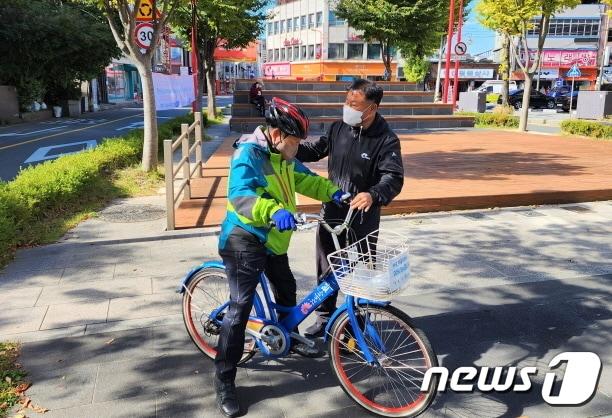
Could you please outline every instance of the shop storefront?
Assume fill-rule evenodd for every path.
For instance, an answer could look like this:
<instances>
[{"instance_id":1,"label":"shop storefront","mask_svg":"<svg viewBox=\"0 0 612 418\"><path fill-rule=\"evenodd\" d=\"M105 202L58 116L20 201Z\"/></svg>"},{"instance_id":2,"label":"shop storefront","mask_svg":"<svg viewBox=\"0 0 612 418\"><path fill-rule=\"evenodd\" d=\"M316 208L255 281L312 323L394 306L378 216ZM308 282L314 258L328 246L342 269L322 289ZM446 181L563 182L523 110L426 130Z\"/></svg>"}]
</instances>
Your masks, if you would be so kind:
<instances>
[{"instance_id":1,"label":"shop storefront","mask_svg":"<svg viewBox=\"0 0 612 418\"><path fill-rule=\"evenodd\" d=\"M571 67L575 64L580 68L581 76L575 78L576 84L583 88L592 88L596 84L598 71L597 66L597 51L581 49L575 50L548 49L543 51L541 69L538 74L534 77L534 83L533 88L537 87L539 77L539 89L552 89L557 83L570 84L573 79L566 76ZM514 71L512 75L512 79L518 81L524 80L524 75L522 71ZM530 60L535 60L535 51L530 50Z\"/></svg>"},{"instance_id":2,"label":"shop storefront","mask_svg":"<svg viewBox=\"0 0 612 418\"><path fill-rule=\"evenodd\" d=\"M105 68L106 82L106 91L109 102L123 102L136 100L140 97L142 90L139 76L136 67L130 64L124 63L114 63Z\"/></svg>"}]
</instances>

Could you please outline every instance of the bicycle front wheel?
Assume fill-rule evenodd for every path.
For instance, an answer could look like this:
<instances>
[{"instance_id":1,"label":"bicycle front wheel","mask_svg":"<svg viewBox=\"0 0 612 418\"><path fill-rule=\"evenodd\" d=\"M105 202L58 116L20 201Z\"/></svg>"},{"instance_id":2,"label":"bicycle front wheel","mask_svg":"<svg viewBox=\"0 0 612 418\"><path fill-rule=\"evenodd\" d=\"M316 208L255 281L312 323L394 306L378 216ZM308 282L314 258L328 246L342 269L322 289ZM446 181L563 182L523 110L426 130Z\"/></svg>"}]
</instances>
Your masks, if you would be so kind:
<instances>
[{"instance_id":1,"label":"bicycle front wheel","mask_svg":"<svg viewBox=\"0 0 612 418\"><path fill-rule=\"evenodd\" d=\"M347 312L342 313L333 324L329 341L329 349L331 365L344 391L358 404L369 411L381 416L390 417L414 417L423 412L434 399L437 386L437 378L432 379L427 391L420 391L425 372L430 368L438 365L436 356L424 332L412 324L410 317L398 309L391 306L380 306L364 305L355 309L357 319L369 349L379 362L375 365L369 365L354 336Z\"/></svg>"},{"instance_id":2,"label":"bicycle front wheel","mask_svg":"<svg viewBox=\"0 0 612 418\"><path fill-rule=\"evenodd\" d=\"M185 326L189 335L194 343L202 353L214 360L216 356L218 342L222 321L227 308L220 312L216 318L211 318L211 313L229 300L229 285L225 270L217 268L206 268L199 271L187 286L183 295L183 317ZM246 335L243 355L239 364L246 362L256 353L256 343L253 337Z\"/></svg>"}]
</instances>

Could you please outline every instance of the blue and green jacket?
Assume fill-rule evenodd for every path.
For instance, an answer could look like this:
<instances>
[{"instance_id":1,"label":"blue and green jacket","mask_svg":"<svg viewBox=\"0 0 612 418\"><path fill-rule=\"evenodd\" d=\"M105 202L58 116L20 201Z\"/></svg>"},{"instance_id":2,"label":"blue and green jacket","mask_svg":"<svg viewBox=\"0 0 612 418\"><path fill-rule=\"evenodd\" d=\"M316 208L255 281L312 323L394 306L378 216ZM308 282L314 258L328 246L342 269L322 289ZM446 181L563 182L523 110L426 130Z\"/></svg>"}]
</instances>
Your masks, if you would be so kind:
<instances>
[{"instance_id":1,"label":"blue and green jacket","mask_svg":"<svg viewBox=\"0 0 612 418\"><path fill-rule=\"evenodd\" d=\"M271 217L277 210L284 208L292 213L296 212L297 207L295 194L298 193L323 202L329 202L333 194L339 189L330 181L312 172L298 160L284 161L279 153L271 153L262 127L258 127L253 134L243 135L233 146L237 149L232 156L228 181L228 200L226 217L222 225L218 248L224 249L231 234L240 232L235 229L240 228L256 236L269 252L278 255L287 253L292 231L281 232L270 226Z\"/></svg>"}]
</instances>

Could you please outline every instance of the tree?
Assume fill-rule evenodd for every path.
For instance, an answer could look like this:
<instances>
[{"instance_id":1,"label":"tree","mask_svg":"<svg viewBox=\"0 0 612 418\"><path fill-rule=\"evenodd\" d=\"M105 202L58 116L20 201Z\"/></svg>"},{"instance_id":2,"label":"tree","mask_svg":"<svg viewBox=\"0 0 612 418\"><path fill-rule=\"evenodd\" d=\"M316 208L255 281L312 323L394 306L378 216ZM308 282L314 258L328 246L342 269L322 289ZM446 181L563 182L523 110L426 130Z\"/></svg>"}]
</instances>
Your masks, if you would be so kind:
<instances>
[{"instance_id":1,"label":"tree","mask_svg":"<svg viewBox=\"0 0 612 418\"><path fill-rule=\"evenodd\" d=\"M0 84L8 84L17 86L21 109L24 110L35 100L45 99L48 104L56 104L63 99L78 99L80 95L79 84L83 81L95 78L114 57L118 57L120 53L107 27L104 17L96 8L67 1L61 3L39 0L8 0L0 3L0 18L3 23L0 27L0 54L3 58L3 62L0 66Z\"/></svg>"},{"instance_id":2,"label":"tree","mask_svg":"<svg viewBox=\"0 0 612 418\"><path fill-rule=\"evenodd\" d=\"M261 9L266 5L266 0L209 0L197 3L196 14L197 27L198 59L199 67L198 72L200 92L197 97L202 98L204 82L207 87L207 114L210 120L217 116L216 111L215 91L216 69L214 52L217 47L223 47L228 49L245 47L255 40L263 31L263 23L268 15ZM180 7L173 20L173 29L181 38L185 44L191 45L191 31L192 11L191 7Z\"/></svg>"},{"instance_id":3,"label":"tree","mask_svg":"<svg viewBox=\"0 0 612 418\"><path fill-rule=\"evenodd\" d=\"M407 53L402 50L402 54L405 62L404 67L404 75L407 81L414 82L422 82L427 74L430 67L430 63L426 56L419 56L412 53Z\"/></svg>"},{"instance_id":4,"label":"tree","mask_svg":"<svg viewBox=\"0 0 612 418\"><path fill-rule=\"evenodd\" d=\"M408 45L412 56L422 57L435 49L448 18L448 3L444 0L339 0L335 7L336 13L341 19L346 19L351 27L363 31L363 37L367 42L376 41L380 42L382 51L382 59L388 80L391 74L392 51L401 45Z\"/></svg>"},{"instance_id":5,"label":"tree","mask_svg":"<svg viewBox=\"0 0 612 418\"><path fill-rule=\"evenodd\" d=\"M533 76L539 69L544 45L549 28L550 20L556 13L566 8L571 8L580 4L580 0L482 0L478 6L481 22L486 26L512 37L510 50L524 75L525 82L519 126L519 130L527 131L529 101L532 85ZM537 46L532 61L532 54L528 47L527 37L529 29L535 29L537 40Z\"/></svg>"},{"instance_id":6,"label":"tree","mask_svg":"<svg viewBox=\"0 0 612 418\"><path fill-rule=\"evenodd\" d=\"M101 6L119 49L134 62L140 76L142 84L144 123L144 137L142 163L143 170L150 171L157 169L158 142L158 134L152 70L152 61L163 30L178 6L186 3L186 0L160 0L152 1L151 22L153 28L150 47L143 52L136 43L134 35L137 23L136 18L137 12L141 6L141 0L87 0L94 1Z\"/></svg>"}]
</instances>

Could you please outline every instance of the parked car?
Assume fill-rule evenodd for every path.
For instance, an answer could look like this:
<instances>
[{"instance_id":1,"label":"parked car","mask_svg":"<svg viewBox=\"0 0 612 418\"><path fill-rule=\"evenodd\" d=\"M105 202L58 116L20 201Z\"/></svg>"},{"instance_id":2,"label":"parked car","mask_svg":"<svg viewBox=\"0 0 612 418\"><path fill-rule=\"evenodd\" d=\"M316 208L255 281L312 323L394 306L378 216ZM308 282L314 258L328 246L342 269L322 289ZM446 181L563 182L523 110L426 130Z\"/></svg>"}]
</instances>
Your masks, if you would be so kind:
<instances>
[{"instance_id":1,"label":"parked car","mask_svg":"<svg viewBox=\"0 0 612 418\"><path fill-rule=\"evenodd\" d=\"M561 107L564 112L569 112L570 108L570 95L571 97L571 108L576 110L577 105L578 95L578 91L572 92L567 92L564 94L557 96L556 101L557 107Z\"/></svg>"},{"instance_id":2,"label":"parked car","mask_svg":"<svg viewBox=\"0 0 612 418\"><path fill-rule=\"evenodd\" d=\"M540 92L536 90L532 90L530 98L530 108L540 108L555 109L556 107L555 99ZM524 90L520 89L510 93L508 97L509 105L513 106L517 110L522 107L523 94ZM498 100L498 104L502 104L502 99L501 96Z\"/></svg>"},{"instance_id":3,"label":"parked car","mask_svg":"<svg viewBox=\"0 0 612 418\"><path fill-rule=\"evenodd\" d=\"M480 92L492 93L496 93L501 94L502 92L504 81L502 80L486 80L482 85L474 90ZM515 81L509 81L509 92L515 91L517 87Z\"/></svg>"},{"instance_id":4,"label":"parked car","mask_svg":"<svg viewBox=\"0 0 612 418\"><path fill-rule=\"evenodd\" d=\"M562 85L564 86L556 86L551 89L548 94L550 96L556 99L559 97L563 95L571 92L571 86L567 85ZM579 86L575 86L573 91L575 91L579 90Z\"/></svg>"}]
</instances>

